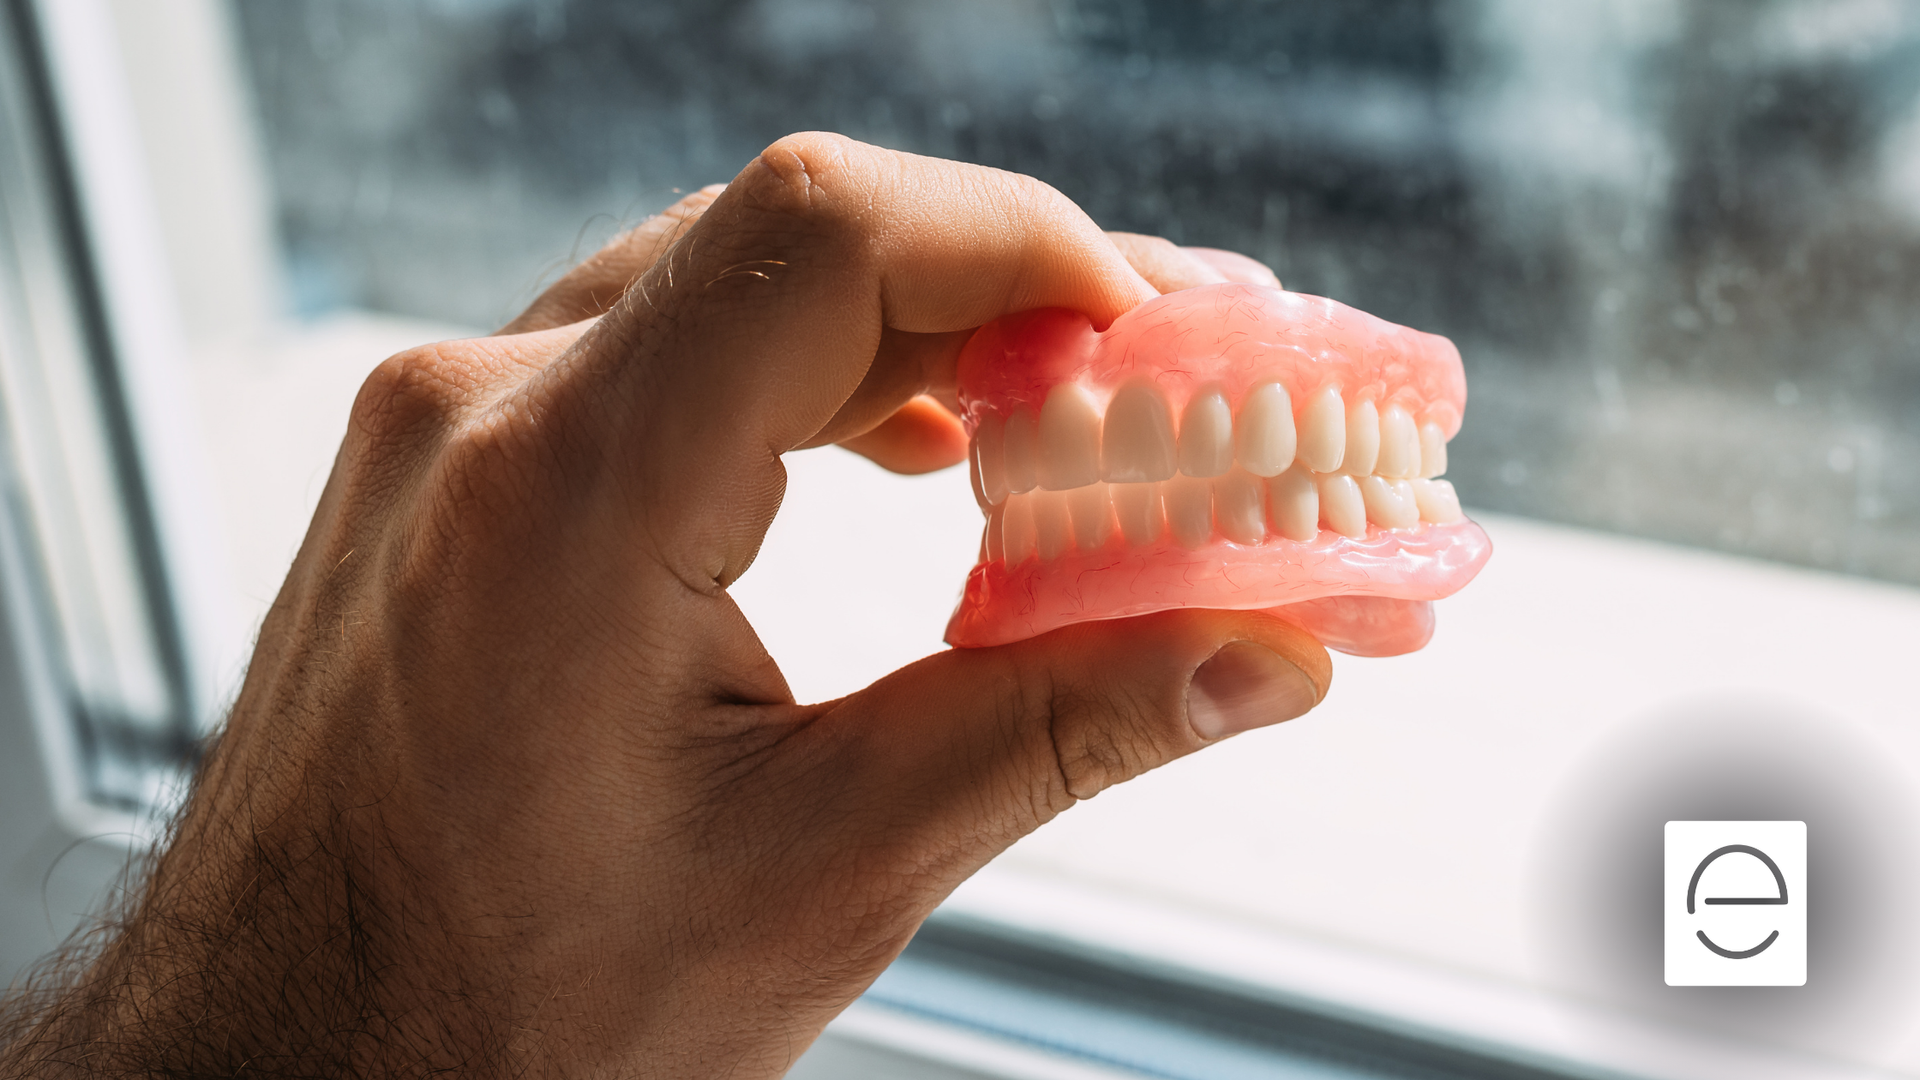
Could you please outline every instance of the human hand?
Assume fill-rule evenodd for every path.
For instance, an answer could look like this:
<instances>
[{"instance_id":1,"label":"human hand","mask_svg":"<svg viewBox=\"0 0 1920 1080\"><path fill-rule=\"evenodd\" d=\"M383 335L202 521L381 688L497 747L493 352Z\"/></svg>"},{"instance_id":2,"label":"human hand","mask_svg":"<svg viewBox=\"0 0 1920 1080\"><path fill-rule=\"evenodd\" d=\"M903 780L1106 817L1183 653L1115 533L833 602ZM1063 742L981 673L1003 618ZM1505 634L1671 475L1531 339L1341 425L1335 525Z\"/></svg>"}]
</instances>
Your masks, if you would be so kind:
<instances>
[{"instance_id":1,"label":"human hand","mask_svg":"<svg viewBox=\"0 0 1920 1080\"><path fill-rule=\"evenodd\" d=\"M1143 238L1107 237L1061 194L1025 177L805 134L775 143L722 192L710 191L624 238L562 281L498 337L426 346L387 360L365 384L311 529L267 621L230 722L124 930L4 1063L95 1075L197 1073L410 1075L424 1073L775 1077L894 958L936 903L993 856L1073 803L1234 732L1301 714L1325 695L1327 655L1302 631L1259 613L1187 611L1070 627L1011 647L939 652L839 701L801 705L725 590L747 569L782 499L784 452L840 440L907 471L957 460L965 445L955 421L922 395L951 389L953 360L972 328L1003 314L1047 304L1078 308L1103 324L1182 277L1253 271Z\"/></svg>"}]
</instances>

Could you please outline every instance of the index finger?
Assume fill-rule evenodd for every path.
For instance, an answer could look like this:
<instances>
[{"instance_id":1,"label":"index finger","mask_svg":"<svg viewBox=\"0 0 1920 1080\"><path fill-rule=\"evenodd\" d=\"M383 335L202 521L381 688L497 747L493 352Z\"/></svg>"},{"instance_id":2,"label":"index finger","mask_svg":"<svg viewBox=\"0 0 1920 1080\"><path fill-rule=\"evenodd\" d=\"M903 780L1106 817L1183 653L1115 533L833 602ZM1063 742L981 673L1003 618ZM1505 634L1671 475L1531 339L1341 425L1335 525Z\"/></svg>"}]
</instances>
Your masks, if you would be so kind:
<instances>
[{"instance_id":1,"label":"index finger","mask_svg":"<svg viewBox=\"0 0 1920 1080\"><path fill-rule=\"evenodd\" d=\"M947 373L910 369L912 364L952 363L945 352L900 355L879 350L883 328L926 335L968 329L1015 311L1052 306L1077 309L1102 326L1156 293L1084 212L1051 187L1023 175L880 149L835 135L809 133L777 141L744 170L684 236L571 351L540 374L530 388L544 403L590 403L568 427L569 442L609 455L620 478L611 490L667 565L694 587L725 586L747 567L779 503L785 480L778 455L805 443L840 414L865 380L886 390L855 403L876 422ZM862 416L838 420L859 431Z\"/></svg>"}]
</instances>

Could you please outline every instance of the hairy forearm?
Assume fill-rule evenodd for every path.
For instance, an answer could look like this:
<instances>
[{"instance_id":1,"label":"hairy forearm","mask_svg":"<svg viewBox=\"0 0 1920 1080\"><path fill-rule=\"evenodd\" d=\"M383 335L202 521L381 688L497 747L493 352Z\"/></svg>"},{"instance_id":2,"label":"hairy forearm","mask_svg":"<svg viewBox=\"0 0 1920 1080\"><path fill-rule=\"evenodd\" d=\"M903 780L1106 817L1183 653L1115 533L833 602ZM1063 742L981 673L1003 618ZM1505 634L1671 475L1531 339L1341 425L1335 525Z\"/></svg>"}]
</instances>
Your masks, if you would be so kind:
<instances>
[{"instance_id":1,"label":"hairy forearm","mask_svg":"<svg viewBox=\"0 0 1920 1080\"><path fill-rule=\"evenodd\" d=\"M422 963L435 955L431 916L403 900L406 875L374 839L379 833L336 812L316 817L291 808L264 822L250 814L215 813L203 789L182 822L178 839L143 877L124 913L75 939L7 1003L0 1033L0 1076L67 1077L188 1076L408 1076L452 1068L482 1076L500 1065L501 1045L475 993L436 979Z\"/></svg>"}]
</instances>

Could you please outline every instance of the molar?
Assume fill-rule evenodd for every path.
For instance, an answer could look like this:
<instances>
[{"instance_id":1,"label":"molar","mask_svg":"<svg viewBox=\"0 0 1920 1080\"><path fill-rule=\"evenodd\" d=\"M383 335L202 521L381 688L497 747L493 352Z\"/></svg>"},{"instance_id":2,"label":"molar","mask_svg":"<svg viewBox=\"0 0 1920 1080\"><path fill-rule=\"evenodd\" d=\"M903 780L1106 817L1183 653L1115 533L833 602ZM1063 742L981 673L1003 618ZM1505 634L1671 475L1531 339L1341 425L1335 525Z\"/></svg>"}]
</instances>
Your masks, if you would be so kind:
<instances>
[{"instance_id":1,"label":"molar","mask_svg":"<svg viewBox=\"0 0 1920 1080\"><path fill-rule=\"evenodd\" d=\"M1073 537L1066 496L1063 492L1041 490L1031 497L1032 515L1036 540L1036 551L1042 560L1056 559L1072 547Z\"/></svg>"},{"instance_id":2,"label":"molar","mask_svg":"<svg viewBox=\"0 0 1920 1080\"><path fill-rule=\"evenodd\" d=\"M1109 484L1095 483L1064 493L1076 545L1081 551L1091 551L1104 546L1112 533L1113 519L1109 498Z\"/></svg>"},{"instance_id":3,"label":"molar","mask_svg":"<svg viewBox=\"0 0 1920 1080\"><path fill-rule=\"evenodd\" d=\"M1174 432L1169 408L1161 394L1145 382L1134 382L1121 387L1110 402L1105 415L1102 443L1102 476L1106 481L1135 483L1166 480L1174 474L1176 467Z\"/></svg>"},{"instance_id":4,"label":"molar","mask_svg":"<svg viewBox=\"0 0 1920 1080\"><path fill-rule=\"evenodd\" d=\"M1054 386L1042 407L1037 427L1037 479L1040 487L1055 491L1072 489L1096 482L1100 478L1101 420L1099 411L1085 390L1076 384L1067 383Z\"/></svg>"},{"instance_id":5,"label":"molar","mask_svg":"<svg viewBox=\"0 0 1920 1080\"><path fill-rule=\"evenodd\" d=\"M990 507L1003 503L1009 493L1005 464L1005 418L995 412L988 412L982 419L975 432L973 460L976 468L981 492Z\"/></svg>"},{"instance_id":6,"label":"molar","mask_svg":"<svg viewBox=\"0 0 1920 1080\"><path fill-rule=\"evenodd\" d=\"M1447 441L1442 428L1436 423L1429 422L1421 426L1419 432L1421 455L1420 478L1430 478L1445 474L1447 467Z\"/></svg>"},{"instance_id":7,"label":"molar","mask_svg":"<svg viewBox=\"0 0 1920 1080\"><path fill-rule=\"evenodd\" d=\"M1206 543L1212 535L1211 483L1206 480L1187 476L1178 476L1159 485L1162 491L1169 528L1176 542L1189 549L1197 549Z\"/></svg>"},{"instance_id":8,"label":"molar","mask_svg":"<svg viewBox=\"0 0 1920 1080\"><path fill-rule=\"evenodd\" d=\"M1007 567L1017 565L1034 555L1036 548L1036 532L1032 509L1033 496L1016 494L1009 497L1002 510L1003 554Z\"/></svg>"},{"instance_id":9,"label":"molar","mask_svg":"<svg viewBox=\"0 0 1920 1080\"><path fill-rule=\"evenodd\" d=\"M1371 521L1385 529L1409 528L1419 523L1420 517L1413 492L1408 481L1387 479L1381 476L1367 476L1358 481L1367 516Z\"/></svg>"},{"instance_id":10,"label":"molar","mask_svg":"<svg viewBox=\"0 0 1920 1080\"><path fill-rule=\"evenodd\" d=\"M1307 403L1299 420L1297 459L1314 472L1332 473L1341 467L1347 441L1345 404L1337 387L1327 386L1318 391Z\"/></svg>"},{"instance_id":11,"label":"molar","mask_svg":"<svg viewBox=\"0 0 1920 1080\"><path fill-rule=\"evenodd\" d=\"M1418 479L1410 482L1420 519L1437 524L1444 524L1460 520L1463 516L1456 491L1449 481L1438 479Z\"/></svg>"},{"instance_id":12,"label":"molar","mask_svg":"<svg viewBox=\"0 0 1920 1080\"><path fill-rule=\"evenodd\" d=\"M1282 473L1292 464L1296 450L1296 434L1290 398L1285 388L1277 382L1269 382L1254 388L1243 401L1235 433L1238 464L1247 472L1260 477L1270 477Z\"/></svg>"},{"instance_id":13,"label":"molar","mask_svg":"<svg viewBox=\"0 0 1920 1080\"><path fill-rule=\"evenodd\" d=\"M1244 545L1256 545L1265 538L1263 487L1262 479L1242 470L1236 470L1212 482L1212 495L1216 522L1221 533L1232 542Z\"/></svg>"},{"instance_id":14,"label":"molar","mask_svg":"<svg viewBox=\"0 0 1920 1080\"><path fill-rule=\"evenodd\" d=\"M1423 463L1419 436L1412 418L1404 408L1396 404L1387 407L1380 415L1380 432L1379 455L1373 471L1377 475L1398 479L1412 478L1418 474Z\"/></svg>"},{"instance_id":15,"label":"molar","mask_svg":"<svg viewBox=\"0 0 1920 1080\"><path fill-rule=\"evenodd\" d=\"M1313 477L1304 467L1298 467L1267 480L1268 515L1275 532L1289 540L1300 542L1312 541L1318 534L1320 517L1319 496Z\"/></svg>"},{"instance_id":16,"label":"molar","mask_svg":"<svg viewBox=\"0 0 1920 1080\"><path fill-rule=\"evenodd\" d=\"M1367 524L1365 503L1357 483L1352 476L1341 474L1321 476L1318 481L1318 491L1321 515L1327 526L1340 535L1356 539L1365 538Z\"/></svg>"},{"instance_id":17,"label":"molar","mask_svg":"<svg viewBox=\"0 0 1920 1080\"><path fill-rule=\"evenodd\" d=\"M1370 400L1362 400L1352 404L1348 409L1346 417L1346 429L1347 439L1341 471L1354 476L1364 476L1374 472L1380 449L1380 418L1375 404Z\"/></svg>"},{"instance_id":18,"label":"molar","mask_svg":"<svg viewBox=\"0 0 1920 1080\"><path fill-rule=\"evenodd\" d=\"M1195 395L1189 402L1183 414L1178 441L1180 471L1189 477L1212 477L1222 475L1231 467L1233 458L1233 428L1231 410L1223 393L1218 388L1210 388Z\"/></svg>"},{"instance_id":19,"label":"molar","mask_svg":"<svg viewBox=\"0 0 1920 1080\"><path fill-rule=\"evenodd\" d=\"M1036 487L1036 434L1033 414L1025 406L1015 410L1004 422L1003 459L1005 480L1010 493L1025 493Z\"/></svg>"}]
</instances>

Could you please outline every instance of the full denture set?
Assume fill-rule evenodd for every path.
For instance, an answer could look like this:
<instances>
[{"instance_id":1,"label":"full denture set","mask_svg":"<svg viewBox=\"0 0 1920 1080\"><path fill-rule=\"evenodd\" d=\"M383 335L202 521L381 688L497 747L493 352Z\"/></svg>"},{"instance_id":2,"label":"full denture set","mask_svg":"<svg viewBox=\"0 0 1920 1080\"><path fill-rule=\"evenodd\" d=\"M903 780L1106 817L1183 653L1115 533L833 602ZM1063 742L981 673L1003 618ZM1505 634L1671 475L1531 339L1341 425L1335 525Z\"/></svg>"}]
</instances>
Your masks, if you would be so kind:
<instances>
[{"instance_id":1,"label":"full denture set","mask_svg":"<svg viewBox=\"0 0 1920 1080\"><path fill-rule=\"evenodd\" d=\"M971 437L974 493L988 519L981 554L947 633L951 644L974 647L1017 640L1075 622L1183 607L1269 609L1344 651L1383 656L1420 647L1431 632L1430 602L1470 581L1491 550L1483 531L1463 517L1446 471L1446 443L1459 429L1466 389L1459 355L1448 340L1389 323L1333 301L1259 286L1227 284L1170 293L1136 308L1099 333L1078 313L1056 309L1027 312L984 327L959 360L959 396Z\"/></svg>"}]
</instances>

